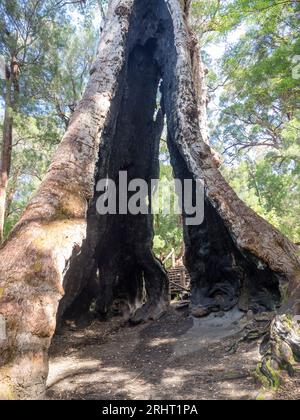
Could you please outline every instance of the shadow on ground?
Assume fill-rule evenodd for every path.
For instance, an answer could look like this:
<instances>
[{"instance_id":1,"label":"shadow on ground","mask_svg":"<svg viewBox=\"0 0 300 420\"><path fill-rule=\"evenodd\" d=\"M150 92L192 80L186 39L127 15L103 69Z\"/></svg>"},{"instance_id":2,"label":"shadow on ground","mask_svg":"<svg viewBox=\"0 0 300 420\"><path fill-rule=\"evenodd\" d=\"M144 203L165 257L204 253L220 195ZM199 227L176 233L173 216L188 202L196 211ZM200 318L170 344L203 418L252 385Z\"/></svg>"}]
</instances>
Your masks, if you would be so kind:
<instances>
[{"instance_id":1,"label":"shadow on ground","mask_svg":"<svg viewBox=\"0 0 300 420\"><path fill-rule=\"evenodd\" d=\"M236 311L218 317L211 315L204 319L195 319L182 312L171 309L160 321L132 327L117 319L110 322L95 322L91 327L79 331L67 329L54 339L51 351L50 371L48 381L48 399L152 399L156 400L165 399L256 399L259 393L259 387L255 382L252 374L259 359L258 343L242 344L236 354L229 354L228 350L236 340L236 335L244 327L240 312Z\"/></svg>"}]
</instances>

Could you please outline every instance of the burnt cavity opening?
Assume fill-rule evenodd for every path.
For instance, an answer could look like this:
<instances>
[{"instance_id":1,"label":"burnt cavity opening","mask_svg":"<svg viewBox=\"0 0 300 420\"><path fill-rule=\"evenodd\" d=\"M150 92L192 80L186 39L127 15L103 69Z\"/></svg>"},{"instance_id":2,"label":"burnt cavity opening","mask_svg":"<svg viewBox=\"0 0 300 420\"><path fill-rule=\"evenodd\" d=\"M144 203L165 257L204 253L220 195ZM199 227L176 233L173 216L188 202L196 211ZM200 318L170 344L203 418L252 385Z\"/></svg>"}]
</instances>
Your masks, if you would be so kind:
<instances>
[{"instance_id":1,"label":"burnt cavity opening","mask_svg":"<svg viewBox=\"0 0 300 420\"><path fill-rule=\"evenodd\" d=\"M274 310L280 305L281 295L279 286L280 278L275 274L264 264L248 253L242 253L237 247L222 219L217 211L205 196L204 211L204 222L198 226L188 226L184 223L185 257L185 264L189 272L191 280L191 295L192 313L196 316L202 316L212 312L227 311L236 306L243 311L251 310L255 313ZM179 179L192 179L193 177L189 171L173 140L172 135L169 131L169 144L174 172Z\"/></svg>"},{"instance_id":2,"label":"burnt cavity opening","mask_svg":"<svg viewBox=\"0 0 300 420\"><path fill-rule=\"evenodd\" d=\"M159 147L165 116L167 121L168 145L175 179L194 179L177 145L176 91L178 82L175 72L177 57L172 22L164 0L144 0L135 3L128 39L126 62L118 84L118 93L112 104L109 120L103 133L95 178L95 193L88 210L88 227L87 237L81 253L71 264L65 277L66 296L61 301L58 318L65 317L107 316L113 310L120 310L135 323L148 319L158 319L166 309L169 299L167 274L163 266L153 253L153 218L151 214L120 214L98 215L96 205L99 194L96 187L100 179L112 179L118 184L120 171L127 171L127 186L131 180L138 178L146 181L149 187L148 199L150 200L151 180L159 178ZM228 310L237 305L244 311L251 309L256 312L273 309L280 302L279 282L275 275L265 266L256 262L251 255L243 254L239 251L218 212L206 197L205 202L205 221L199 226L187 226L184 222L185 264L191 276L191 299L195 315L204 315L212 311ZM157 103L157 91L160 91L161 102Z\"/></svg>"}]
</instances>

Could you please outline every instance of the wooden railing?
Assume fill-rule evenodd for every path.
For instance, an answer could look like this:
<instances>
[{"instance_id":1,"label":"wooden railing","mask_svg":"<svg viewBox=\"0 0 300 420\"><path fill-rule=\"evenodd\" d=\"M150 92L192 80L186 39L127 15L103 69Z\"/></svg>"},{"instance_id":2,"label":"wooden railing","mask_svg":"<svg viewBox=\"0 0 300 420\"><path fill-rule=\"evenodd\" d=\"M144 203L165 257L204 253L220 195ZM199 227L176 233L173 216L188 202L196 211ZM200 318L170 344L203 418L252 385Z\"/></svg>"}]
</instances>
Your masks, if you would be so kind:
<instances>
[{"instance_id":1,"label":"wooden railing","mask_svg":"<svg viewBox=\"0 0 300 420\"><path fill-rule=\"evenodd\" d=\"M188 273L185 267L183 266L178 266L169 270L168 271L168 275L170 286L170 291L172 295L179 293L185 292L189 292L190 288L190 278Z\"/></svg>"}]
</instances>

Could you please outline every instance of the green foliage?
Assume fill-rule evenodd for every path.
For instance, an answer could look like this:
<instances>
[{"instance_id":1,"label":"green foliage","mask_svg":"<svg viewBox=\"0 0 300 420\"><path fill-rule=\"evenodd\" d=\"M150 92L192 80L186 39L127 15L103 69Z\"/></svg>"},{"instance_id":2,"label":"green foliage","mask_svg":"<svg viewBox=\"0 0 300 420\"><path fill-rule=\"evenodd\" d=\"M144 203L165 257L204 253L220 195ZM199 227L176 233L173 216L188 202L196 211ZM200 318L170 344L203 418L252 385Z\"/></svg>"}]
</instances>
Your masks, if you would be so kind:
<instances>
[{"instance_id":1,"label":"green foliage","mask_svg":"<svg viewBox=\"0 0 300 420\"><path fill-rule=\"evenodd\" d=\"M155 232L154 243L154 251L162 260L166 258L174 248L176 258L180 258L183 253L183 237L181 216L173 212L165 215L162 208L159 214L154 215L154 228ZM173 187L173 173L166 144L162 139L161 143L160 156L160 182L164 184L171 192L171 201L174 202L178 199ZM163 204L163 191L160 191L161 196L160 199ZM168 260L166 265L169 267L172 260Z\"/></svg>"},{"instance_id":2,"label":"green foliage","mask_svg":"<svg viewBox=\"0 0 300 420\"><path fill-rule=\"evenodd\" d=\"M300 157L300 86L299 79L295 77L295 57L300 55L299 21L300 5L299 1L254 0L250 2L245 0L213 1L206 2L194 0L192 10L196 29L201 43L205 48L204 58L209 70L208 83L211 91L210 124L212 145L224 155L223 173L240 197L251 207L274 225L295 242L300 242L300 187L299 183ZM219 61L214 60L210 53L221 46L225 49Z\"/></svg>"},{"instance_id":3,"label":"green foliage","mask_svg":"<svg viewBox=\"0 0 300 420\"><path fill-rule=\"evenodd\" d=\"M250 207L280 230L292 240L296 243L300 243L300 226L298 221L300 220L300 190L299 167L295 170L290 170L288 167L289 163L279 163L275 164L271 155L259 158L258 160L251 161L245 157L241 159L240 163L232 167L224 167L223 172L230 184L242 200L246 202Z\"/></svg>"},{"instance_id":4,"label":"green foliage","mask_svg":"<svg viewBox=\"0 0 300 420\"><path fill-rule=\"evenodd\" d=\"M8 68L14 56L19 68L17 98L13 111L13 136L12 165L9 182L7 212L5 227L6 236L18 219L33 192L37 188L47 169L56 147L82 94L95 53L99 30L92 27L100 2L85 2L87 8L83 9L83 2L66 2L54 0L41 1L37 0L11 1L1 1L0 12L3 17L0 23L0 53L4 58ZM5 82L0 81L3 104L5 97Z\"/></svg>"}]
</instances>

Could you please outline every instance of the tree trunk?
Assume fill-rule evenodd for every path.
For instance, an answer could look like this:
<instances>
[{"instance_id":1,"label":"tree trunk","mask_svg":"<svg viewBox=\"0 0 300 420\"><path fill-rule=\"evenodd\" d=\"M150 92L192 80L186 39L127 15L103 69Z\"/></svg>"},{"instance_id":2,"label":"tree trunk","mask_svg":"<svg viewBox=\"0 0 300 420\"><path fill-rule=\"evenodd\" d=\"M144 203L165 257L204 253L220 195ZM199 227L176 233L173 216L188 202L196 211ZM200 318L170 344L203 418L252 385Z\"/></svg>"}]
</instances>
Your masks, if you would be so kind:
<instances>
[{"instance_id":1,"label":"tree trunk","mask_svg":"<svg viewBox=\"0 0 300 420\"><path fill-rule=\"evenodd\" d=\"M214 310L227 310L235 305L256 311L272 309L282 301L282 285L289 285L284 313L299 314L299 262L292 244L282 235L240 201L221 175L210 149L201 136L198 99L200 82L197 64L197 47L187 23L188 2L175 0L111 0L100 42L98 55L85 93L74 114L42 184L0 252L0 315L5 318L7 335L0 343L0 398L40 398L44 395L48 366L48 351L58 318L88 313L92 301L98 313L106 315L116 298L127 308L133 323L157 318L166 310L168 295L167 275L151 249L153 236L152 217L148 215L99 215L95 209L99 193L96 187L99 180L110 178L117 181L120 171L127 171L128 179L143 178L147 183L157 177L159 141L165 115L168 127L168 143L175 175L181 179L202 179L205 183L205 221L199 226L188 226L185 222L186 263L192 279L192 309L195 315L202 315ZM285 339L293 355L299 347L294 334L291 339ZM279 316L270 343L282 339L277 327L282 322ZM157 97L160 90L161 103L157 110Z\"/></svg>"},{"instance_id":2,"label":"tree trunk","mask_svg":"<svg viewBox=\"0 0 300 420\"><path fill-rule=\"evenodd\" d=\"M14 200L14 196L17 190L17 186L18 180L20 173L20 168L16 168L14 171L14 172L11 177L11 184L7 191L6 207L5 218L6 219L11 213L11 208Z\"/></svg>"},{"instance_id":3,"label":"tree trunk","mask_svg":"<svg viewBox=\"0 0 300 420\"><path fill-rule=\"evenodd\" d=\"M4 224L5 220L7 191L9 175L11 167L12 141L12 129L13 125L12 106L11 90L13 85L12 80L11 73L7 71L6 74L6 85L5 106L5 110L3 126L3 133L1 149L0 176L0 244L2 243L3 239Z\"/></svg>"},{"instance_id":4,"label":"tree trunk","mask_svg":"<svg viewBox=\"0 0 300 420\"><path fill-rule=\"evenodd\" d=\"M58 304L64 293L64 280L69 267L80 252L87 234L87 215L88 203L93 197L95 168L98 157L100 141L104 136L107 125L108 115L117 107L120 100L117 94L118 88L124 77L124 68L126 43L133 0L113 0L108 15L108 24L101 37L98 56L92 68L90 80L83 97L72 117L68 128L60 144L43 182L10 236L9 240L5 242L0 252L0 313L6 322L6 339L0 338L0 397L5 399L14 398L41 398L44 394L48 368L47 352L55 329Z\"/></svg>"},{"instance_id":5,"label":"tree trunk","mask_svg":"<svg viewBox=\"0 0 300 420\"><path fill-rule=\"evenodd\" d=\"M11 59L10 68L6 67L6 74L5 109L3 127L3 134L1 151L0 174L0 245L3 241L4 237L4 228L7 206L7 193L9 177L11 169L13 138L13 113L15 110L18 102L19 92L19 64L14 51L11 54Z\"/></svg>"}]
</instances>

